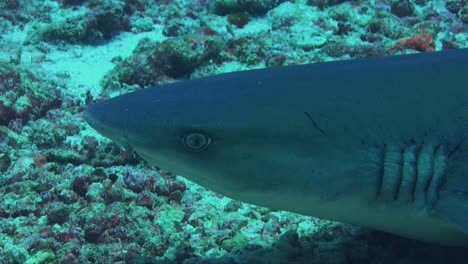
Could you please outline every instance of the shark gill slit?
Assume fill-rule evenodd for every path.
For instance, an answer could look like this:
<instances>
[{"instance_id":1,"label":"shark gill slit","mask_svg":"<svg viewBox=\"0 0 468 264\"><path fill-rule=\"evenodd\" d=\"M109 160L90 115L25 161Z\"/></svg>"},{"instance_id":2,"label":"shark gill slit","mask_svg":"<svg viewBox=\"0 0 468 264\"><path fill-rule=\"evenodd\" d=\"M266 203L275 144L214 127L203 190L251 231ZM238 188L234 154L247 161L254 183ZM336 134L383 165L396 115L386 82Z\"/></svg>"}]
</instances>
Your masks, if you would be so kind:
<instances>
[{"instance_id":1,"label":"shark gill slit","mask_svg":"<svg viewBox=\"0 0 468 264\"><path fill-rule=\"evenodd\" d=\"M445 179L445 171L447 167L448 157L447 151L443 146L439 146L436 150L434 154L435 155L434 160L434 166L433 179L428 187L427 193L428 197L428 201L431 206L437 201L438 195L439 190L443 183Z\"/></svg>"},{"instance_id":2,"label":"shark gill slit","mask_svg":"<svg viewBox=\"0 0 468 264\"><path fill-rule=\"evenodd\" d=\"M393 200L397 200L401 190L403 181L404 173L405 155L404 149L400 149L400 154L402 159L400 168L399 172L400 176L399 175L399 180L397 183L397 189L393 197Z\"/></svg>"},{"instance_id":3,"label":"shark gill slit","mask_svg":"<svg viewBox=\"0 0 468 264\"><path fill-rule=\"evenodd\" d=\"M415 191L417 179L417 162L416 158L417 148L414 144L404 149L403 155L402 178L400 189L400 195L396 198L405 202L413 202L414 200Z\"/></svg>"},{"instance_id":4,"label":"shark gill slit","mask_svg":"<svg viewBox=\"0 0 468 264\"><path fill-rule=\"evenodd\" d=\"M412 145L403 147L394 145L384 145L382 150L380 163L381 167L377 177L376 192L376 199L387 202L396 201L406 203L413 203L417 207L421 208L431 206L437 201L439 191L446 177L445 172L447 167L448 157L448 153L443 145L436 146L433 144L424 144L420 146Z\"/></svg>"},{"instance_id":5,"label":"shark gill slit","mask_svg":"<svg viewBox=\"0 0 468 264\"><path fill-rule=\"evenodd\" d=\"M427 193L428 187L432 179L433 174L434 170L434 153L435 149L434 145L430 144L426 144L421 147L418 156L418 162L417 166L418 170L418 177L415 194L415 202L418 207L423 207L427 200Z\"/></svg>"},{"instance_id":6,"label":"shark gill slit","mask_svg":"<svg viewBox=\"0 0 468 264\"><path fill-rule=\"evenodd\" d=\"M384 144L382 152L380 154L380 158L378 163L380 164L380 169L378 173L377 174L376 184L375 189L376 187L375 196L377 198L379 197L381 193L383 177L384 173L384 164L386 148L386 144L385 146Z\"/></svg>"}]
</instances>

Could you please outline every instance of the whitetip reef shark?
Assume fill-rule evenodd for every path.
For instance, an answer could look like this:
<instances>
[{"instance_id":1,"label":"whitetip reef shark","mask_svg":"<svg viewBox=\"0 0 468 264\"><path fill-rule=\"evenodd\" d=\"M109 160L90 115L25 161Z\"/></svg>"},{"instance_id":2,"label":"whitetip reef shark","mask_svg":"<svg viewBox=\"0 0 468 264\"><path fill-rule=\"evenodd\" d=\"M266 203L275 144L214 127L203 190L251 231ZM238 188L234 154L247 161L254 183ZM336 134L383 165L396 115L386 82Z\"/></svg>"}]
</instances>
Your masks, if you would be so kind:
<instances>
[{"instance_id":1,"label":"whitetip reef shark","mask_svg":"<svg viewBox=\"0 0 468 264\"><path fill-rule=\"evenodd\" d=\"M181 175L209 189L234 199L264 207L360 225L418 240L446 245L468 247L468 48L438 52L351 60L243 71L161 85L136 91L89 106L84 113L85 120L95 129L118 144L129 146L149 163Z\"/></svg>"}]
</instances>

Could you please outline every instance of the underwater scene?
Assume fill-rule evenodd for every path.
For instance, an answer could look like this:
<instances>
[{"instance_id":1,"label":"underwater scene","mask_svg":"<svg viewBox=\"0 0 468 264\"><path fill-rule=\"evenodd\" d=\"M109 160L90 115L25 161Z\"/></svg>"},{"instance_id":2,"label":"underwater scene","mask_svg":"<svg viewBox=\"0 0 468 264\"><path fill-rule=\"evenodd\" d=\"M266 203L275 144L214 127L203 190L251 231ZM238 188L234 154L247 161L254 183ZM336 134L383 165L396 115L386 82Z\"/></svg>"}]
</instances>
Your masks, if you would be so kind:
<instances>
[{"instance_id":1,"label":"underwater scene","mask_svg":"<svg viewBox=\"0 0 468 264\"><path fill-rule=\"evenodd\" d=\"M398 263L468 263L468 1L462 0L99 0L0 0L0 264L44 263L217 264Z\"/></svg>"}]
</instances>

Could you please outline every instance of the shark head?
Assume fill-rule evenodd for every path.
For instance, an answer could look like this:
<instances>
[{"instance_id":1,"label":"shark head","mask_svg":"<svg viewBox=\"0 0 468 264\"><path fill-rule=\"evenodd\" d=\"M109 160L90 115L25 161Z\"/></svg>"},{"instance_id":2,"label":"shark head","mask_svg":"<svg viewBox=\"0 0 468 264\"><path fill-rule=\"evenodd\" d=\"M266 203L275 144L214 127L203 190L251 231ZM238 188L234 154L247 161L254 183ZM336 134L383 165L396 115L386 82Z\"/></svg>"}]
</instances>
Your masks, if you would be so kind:
<instances>
[{"instance_id":1,"label":"shark head","mask_svg":"<svg viewBox=\"0 0 468 264\"><path fill-rule=\"evenodd\" d=\"M142 90L114 98L88 107L84 114L84 118L93 128L122 146L130 147L149 163L183 176L205 187L230 197L258 204L257 198L260 193L273 193L290 189L290 192L323 194L327 189L325 183L330 181L328 176L335 175L349 176L355 165L350 163L350 159L356 160L346 148L353 147L348 144L337 145L336 136L326 134L311 114L295 110L293 99L250 79L227 74L203 79L173 83ZM273 206L267 201L259 201L261 205Z\"/></svg>"}]
</instances>

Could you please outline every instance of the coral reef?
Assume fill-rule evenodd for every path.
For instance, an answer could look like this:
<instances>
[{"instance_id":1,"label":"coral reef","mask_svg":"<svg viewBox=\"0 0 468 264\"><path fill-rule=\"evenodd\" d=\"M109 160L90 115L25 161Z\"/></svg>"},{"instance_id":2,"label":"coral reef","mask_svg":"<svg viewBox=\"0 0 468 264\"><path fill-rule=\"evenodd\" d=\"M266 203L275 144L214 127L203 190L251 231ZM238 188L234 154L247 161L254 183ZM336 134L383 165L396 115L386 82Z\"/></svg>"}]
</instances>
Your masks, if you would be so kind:
<instances>
[{"instance_id":1,"label":"coral reef","mask_svg":"<svg viewBox=\"0 0 468 264\"><path fill-rule=\"evenodd\" d=\"M185 36L172 38L160 43L146 39L141 40L135 49L132 56L119 62L113 71L106 76L103 82L103 87L121 87L122 84L131 85L136 84L142 87L179 77L189 75L194 69L207 61L215 58L220 51L223 44L223 39L215 36L183 35Z\"/></svg>"},{"instance_id":2,"label":"coral reef","mask_svg":"<svg viewBox=\"0 0 468 264\"><path fill-rule=\"evenodd\" d=\"M215 14L221 15L225 15L231 13L240 12L244 11L255 15L259 15L264 14L270 10L274 8L286 0L261 0L257 1L241 0L216 0L211 3L210 8Z\"/></svg>"},{"instance_id":3,"label":"coral reef","mask_svg":"<svg viewBox=\"0 0 468 264\"><path fill-rule=\"evenodd\" d=\"M36 119L46 114L48 110L59 107L61 104L62 100L60 91L50 83L42 82L32 73L19 67L14 67L7 64L0 64L0 125L7 125L12 121L18 119L24 123L31 119Z\"/></svg>"},{"instance_id":4,"label":"coral reef","mask_svg":"<svg viewBox=\"0 0 468 264\"><path fill-rule=\"evenodd\" d=\"M49 24L43 25L36 31L31 31L27 42L36 42L39 40L51 42L55 43L60 42L64 42L77 44L81 43L90 44L97 44L103 41L108 40L122 31L130 31L130 22L125 8L126 6L124 1L116 1L93 1L89 5L89 11L82 13L74 14ZM80 4L80 2L74 1L68 1L63 4Z\"/></svg>"},{"instance_id":5,"label":"coral reef","mask_svg":"<svg viewBox=\"0 0 468 264\"><path fill-rule=\"evenodd\" d=\"M244 204L216 194L169 172L149 166L132 151L103 138L86 125L81 114L87 104L130 91L182 78L194 78L230 71L363 57L422 52L468 47L468 5L466 0L360 1L325 0L305 0L295 1L273 0L250 1L244 0L188 0L166 1L140 0L59 0L55 1L5 0L0 4L0 263L280 263L464 263L465 250L425 244L353 226Z\"/></svg>"}]
</instances>

